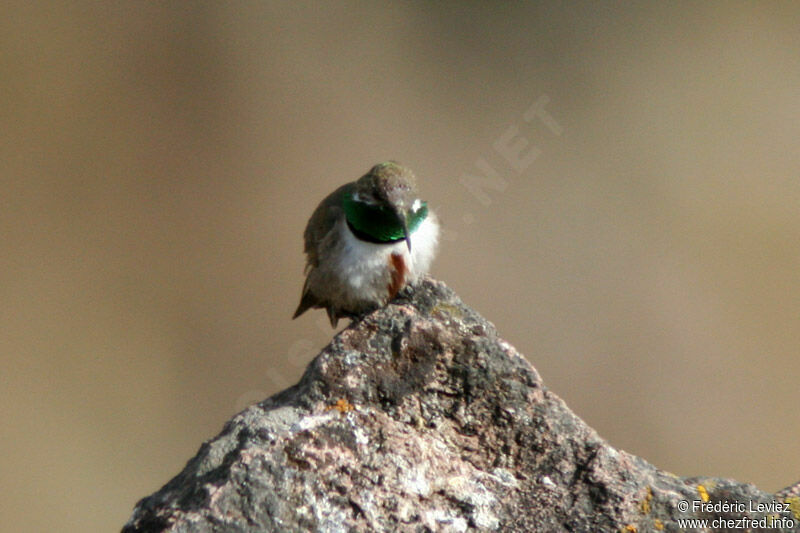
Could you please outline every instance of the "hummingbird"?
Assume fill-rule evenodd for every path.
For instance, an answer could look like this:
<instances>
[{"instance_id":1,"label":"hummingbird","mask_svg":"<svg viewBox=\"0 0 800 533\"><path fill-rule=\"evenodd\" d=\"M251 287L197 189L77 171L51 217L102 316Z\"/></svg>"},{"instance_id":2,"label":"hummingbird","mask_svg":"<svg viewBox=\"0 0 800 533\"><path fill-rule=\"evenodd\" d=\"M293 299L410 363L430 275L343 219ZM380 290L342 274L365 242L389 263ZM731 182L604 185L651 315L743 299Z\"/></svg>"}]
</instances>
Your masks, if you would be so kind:
<instances>
[{"instance_id":1,"label":"hummingbird","mask_svg":"<svg viewBox=\"0 0 800 533\"><path fill-rule=\"evenodd\" d=\"M415 175L411 170L394 161L388 161L374 166L359 179L341 186L325 198L314 211L304 231L304 250L307 257L306 277L300 302L292 318L298 317L310 308L325 308L333 328L340 317L355 318L389 303L404 286L415 284L428 271L437 249L439 225L435 215L418 195Z\"/></svg>"}]
</instances>

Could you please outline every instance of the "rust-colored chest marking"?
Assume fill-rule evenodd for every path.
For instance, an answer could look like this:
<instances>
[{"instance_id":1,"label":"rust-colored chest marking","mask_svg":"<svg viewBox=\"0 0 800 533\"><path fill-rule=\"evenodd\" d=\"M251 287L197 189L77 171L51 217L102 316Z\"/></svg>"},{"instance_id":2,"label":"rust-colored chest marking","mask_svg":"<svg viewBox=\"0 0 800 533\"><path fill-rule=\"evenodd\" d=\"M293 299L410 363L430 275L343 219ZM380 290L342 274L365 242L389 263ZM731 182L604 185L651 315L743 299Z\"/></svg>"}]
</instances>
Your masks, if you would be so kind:
<instances>
[{"instance_id":1,"label":"rust-colored chest marking","mask_svg":"<svg viewBox=\"0 0 800 533\"><path fill-rule=\"evenodd\" d=\"M408 271L402 254L396 253L391 253L389 260L389 266L391 277L391 281L388 286L389 300L393 299L399 291L404 285Z\"/></svg>"}]
</instances>

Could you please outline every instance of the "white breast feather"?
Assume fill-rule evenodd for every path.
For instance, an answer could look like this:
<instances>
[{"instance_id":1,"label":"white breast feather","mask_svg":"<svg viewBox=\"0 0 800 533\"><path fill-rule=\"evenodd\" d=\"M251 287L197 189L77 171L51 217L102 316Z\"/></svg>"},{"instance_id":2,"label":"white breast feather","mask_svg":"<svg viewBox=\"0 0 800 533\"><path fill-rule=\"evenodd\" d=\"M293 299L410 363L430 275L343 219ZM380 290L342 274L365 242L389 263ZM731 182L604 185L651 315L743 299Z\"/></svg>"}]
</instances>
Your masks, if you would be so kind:
<instances>
[{"instance_id":1,"label":"white breast feather","mask_svg":"<svg viewBox=\"0 0 800 533\"><path fill-rule=\"evenodd\" d=\"M386 297L386 281L390 254L398 254L402 255L408 269L407 282L415 282L428 271L435 254L439 230L435 216L431 212L411 236L412 251L410 258L405 240L390 245L370 243L360 240L353 235L343 220L339 221L343 242L339 253L331 265L340 275L341 290L346 300L358 300L362 299L379 300Z\"/></svg>"}]
</instances>

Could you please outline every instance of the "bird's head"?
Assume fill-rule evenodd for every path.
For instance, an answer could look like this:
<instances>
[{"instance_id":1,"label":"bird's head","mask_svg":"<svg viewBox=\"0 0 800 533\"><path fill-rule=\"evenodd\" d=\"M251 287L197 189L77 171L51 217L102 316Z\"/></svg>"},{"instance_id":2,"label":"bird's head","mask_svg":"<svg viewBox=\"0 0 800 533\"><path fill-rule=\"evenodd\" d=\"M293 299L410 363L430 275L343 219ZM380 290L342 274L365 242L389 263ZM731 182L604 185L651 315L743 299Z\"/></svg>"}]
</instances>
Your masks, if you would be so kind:
<instances>
[{"instance_id":1,"label":"bird's head","mask_svg":"<svg viewBox=\"0 0 800 533\"><path fill-rule=\"evenodd\" d=\"M427 204L419 198L414 174L411 170L393 161L389 161L375 166L357 181L351 193L344 198L344 206L347 220L352 228L378 242L390 243L405 239L410 252L411 250L411 236L428 214Z\"/></svg>"}]
</instances>

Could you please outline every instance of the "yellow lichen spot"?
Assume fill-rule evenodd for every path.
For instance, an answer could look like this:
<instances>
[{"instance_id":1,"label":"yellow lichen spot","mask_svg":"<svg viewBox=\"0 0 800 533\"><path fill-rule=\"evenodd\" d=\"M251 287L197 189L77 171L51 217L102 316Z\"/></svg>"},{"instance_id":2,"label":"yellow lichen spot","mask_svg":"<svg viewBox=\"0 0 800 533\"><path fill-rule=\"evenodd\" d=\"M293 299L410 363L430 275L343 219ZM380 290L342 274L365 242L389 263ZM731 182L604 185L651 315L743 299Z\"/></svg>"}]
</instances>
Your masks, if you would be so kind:
<instances>
[{"instance_id":1,"label":"yellow lichen spot","mask_svg":"<svg viewBox=\"0 0 800 533\"><path fill-rule=\"evenodd\" d=\"M341 398L334 404L326 407L326 411L335 409L342 414L344 414L354 410L355 406L351 404L344 398Z\"/></svg>"},{"instance_id":2,"label":"yellow lichen spot","mask_svg":"<svg viewBox=\"0 0 800 533\"><path fill-rule=\"evenodd\" d=\"M800 496L790 496L792 497L787 497L784 501L789 504L789 508L791 512L796 520L800 520Z\"/></svg>"},{"instance_id":3,"label":"yellow lichen spot","mask_svg":"<svg viewBox=\"0 0 800 533\"><path fill-rule=\"evenodd\" d=\"M648 486L647 489L647 494L640 504L640 508L644 514L649 514L651 510L651 506L650 503L653 498L652 488Z\"/></svg>"},{"instance_id":4,"label":"yellow lichen spot","mask_svg":"<svg viewBox=\"0 0 800 533\"><path fill-rule=\"evenodd\" d=\"M432 309L431 314L441 314L448 315L452 317L459 318L463 316L462 311L456 306L451 304L443 303L438 304Z\"/></svg>"},{"instance_id":5,"label":"yellow lichen spot","mask_svg":"<svg viewBox=\"0 0 800 533\"><path fill-rule=\"evenodd\" d=\"M705 486L700 484L698 485L697 486L697 490L699 495L703 502L707 502L711 499L710 498Z\"/></svg>"},{"instance_id":6,"label":"yellow lichen spot","mask_svg":"<svg viewBox=\"0 0 800 533\"><path fill-rule=\"evenodd\" d=\"M659 519L654 519L654 521L653 521L655 529L660 531L664 529L664 525L662 521Z\"/></svg>"},{"instance_id":7,"label":"yellow lichen spot","mask_svg":"<svg viewBox=\"0 0 800 533\"><path fill-rule=\"evenodd\" d=\"M625 527L622 531L626 533L637 533L638 531L637 527L633 524L629 524L625 526Z\"/></svg>"}]
</instances>

